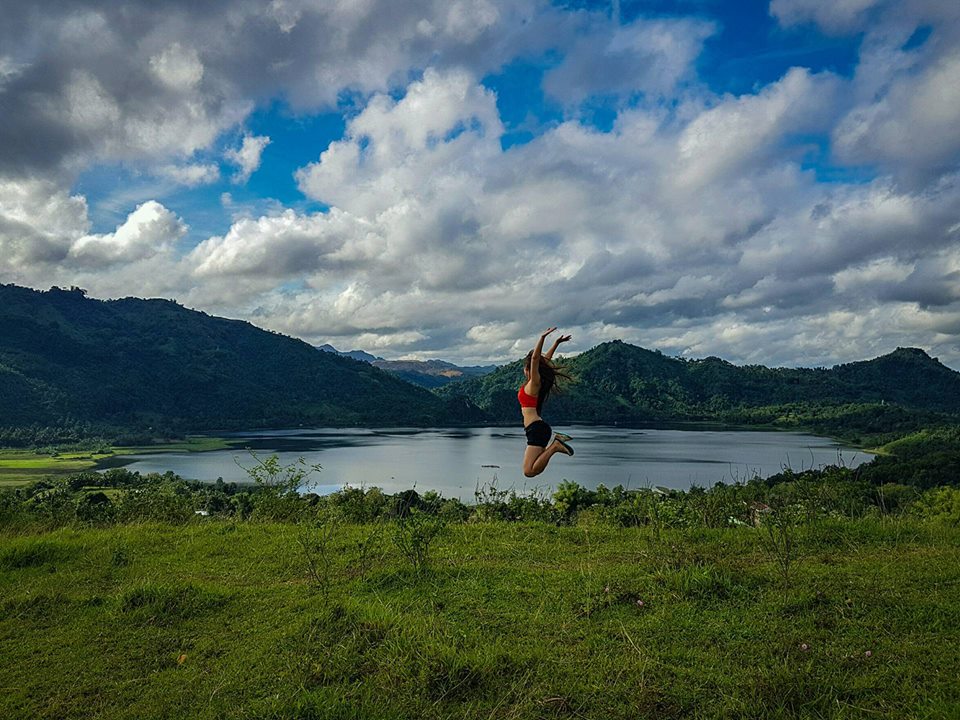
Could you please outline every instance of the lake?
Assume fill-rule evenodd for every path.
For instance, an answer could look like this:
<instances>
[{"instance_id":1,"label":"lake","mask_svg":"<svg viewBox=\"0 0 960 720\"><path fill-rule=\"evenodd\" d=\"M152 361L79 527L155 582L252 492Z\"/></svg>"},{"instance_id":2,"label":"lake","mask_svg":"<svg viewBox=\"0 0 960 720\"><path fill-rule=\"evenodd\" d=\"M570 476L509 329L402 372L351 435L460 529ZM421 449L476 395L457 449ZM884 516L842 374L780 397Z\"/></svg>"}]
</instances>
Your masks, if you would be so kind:
<instances>
[{"instance_id":1,"label":"lake","mask_svg":"<svg viewBox=\"0 0 960 720\"><path fill-rule=\"evenodd\" d=\"M561 480L572 480L587 488L622 485L629 488L656 486L680 489L769 476L789 467L796 471L839 464L853 467L871 459L872 455L827 439L799 432L756 431L721 429L685 429L578 426L559 428L574 437L575 457L556 454L543 474L533 479L524 478L520 464L526 443L521 426L442 429L304 429L234 433L223 436L238 439L261 456L276 453L285 465L302 457L309 463L323 466L302 489L325 494L346 486L377 486L390 493L412 488L422 492L433 489L445 496L472 502L476 487L495 483L499 489L550 492ZM124 466L142 473L172 471L184 477L206 481L249 482L250 478L241 467L255 464L247 450L235 449L196 453L161 453L130 456Z\"/></svg>"}]
</instances>

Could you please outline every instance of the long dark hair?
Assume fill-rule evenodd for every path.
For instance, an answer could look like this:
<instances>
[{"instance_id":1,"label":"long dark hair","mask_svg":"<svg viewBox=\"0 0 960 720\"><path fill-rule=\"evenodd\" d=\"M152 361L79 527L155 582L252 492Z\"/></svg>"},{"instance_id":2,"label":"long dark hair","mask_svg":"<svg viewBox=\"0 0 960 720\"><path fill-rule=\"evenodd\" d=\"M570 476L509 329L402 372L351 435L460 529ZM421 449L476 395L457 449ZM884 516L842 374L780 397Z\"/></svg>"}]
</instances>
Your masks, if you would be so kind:
<instances>
[{"instance_id":1,"label":"long dark hair","mask_svg":"<svg viewBox=\"0 0 960 720\"><path fill-rule=\"evenodd\" d=\"M537 410L538 414L542 414L543 403L551 391L557 386L557 379L561 378L568 381L572 381L571 377L566 371L565 367L553 363L552 361L541 355L539 359L538 367L540 378L540 389L537 398ZM524 363L524 369L529 371L531 366L533 351L532 349L525 358Z\"/></svg>"}]
</instances>

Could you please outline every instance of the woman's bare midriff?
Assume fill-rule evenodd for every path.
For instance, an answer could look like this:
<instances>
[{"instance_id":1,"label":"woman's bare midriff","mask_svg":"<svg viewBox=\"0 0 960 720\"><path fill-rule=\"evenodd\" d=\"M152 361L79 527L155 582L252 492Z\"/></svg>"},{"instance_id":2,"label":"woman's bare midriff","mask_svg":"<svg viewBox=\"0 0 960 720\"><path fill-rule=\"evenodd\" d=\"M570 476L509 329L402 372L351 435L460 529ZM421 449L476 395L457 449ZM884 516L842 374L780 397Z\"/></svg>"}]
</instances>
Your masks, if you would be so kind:
<instances>
[{"instance_id":1,"label":"woman's bare midriff","mask_svg":"<svg viewBox=\"0 0 960 720\"><path fill-rule=\"evenodd\" d=\"M542 419L536 409L537 408L521 408L523 419L523 426L525 428L534 422Z\"/></svg>"}]
</instances>

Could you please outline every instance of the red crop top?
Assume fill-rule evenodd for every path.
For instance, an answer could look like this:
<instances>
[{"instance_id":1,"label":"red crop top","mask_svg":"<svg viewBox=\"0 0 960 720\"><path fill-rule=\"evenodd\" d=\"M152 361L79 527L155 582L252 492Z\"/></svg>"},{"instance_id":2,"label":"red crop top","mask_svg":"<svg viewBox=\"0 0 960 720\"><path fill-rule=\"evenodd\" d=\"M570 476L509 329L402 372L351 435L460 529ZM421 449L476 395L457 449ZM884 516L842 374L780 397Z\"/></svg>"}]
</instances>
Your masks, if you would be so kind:
<instances>
[{"instance_id":1,"label":"red crop top","mask_svg":"<svg viewBox=\"0 0 960 720\"><path fill-rule=\"evenodd\" d=\"M518 398L521 408L536 408L538 404L538 397L529 395L525 390L525 384L520 386L518 393Z\"/></svg>"}]
</instances>

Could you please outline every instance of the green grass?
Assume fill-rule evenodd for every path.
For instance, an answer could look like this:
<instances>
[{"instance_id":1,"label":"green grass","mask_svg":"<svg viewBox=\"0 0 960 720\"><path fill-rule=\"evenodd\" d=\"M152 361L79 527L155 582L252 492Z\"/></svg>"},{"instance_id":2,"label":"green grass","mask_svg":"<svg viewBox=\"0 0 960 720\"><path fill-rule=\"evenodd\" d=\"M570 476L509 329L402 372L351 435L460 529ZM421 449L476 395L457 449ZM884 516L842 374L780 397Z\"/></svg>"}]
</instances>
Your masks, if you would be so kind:
<instances>
[{"instance_id":1,"label":"green grass","mask_svg":"<svg viewBox=\"0 0 960 720\"><path fill-rule=\"evenodd\" d=\"M97 454L90 452L68 452L55 456L20 450L1 450L0 455L0 487L5 486L9 487L26 484L48 476L61 476L92 468L98 461L111 456L110 454Z\"/></svg>"},{"instance_id":2,"label":"green grass","mask_svg":"<svg viewBox=\"0 0 960 720\"><path fill-rule=\"evenodd\" d=\"M416 575L391 544L392 525L343 525L335 532L326 588L311 579L295 525L210 521L182 526L150 525L0 535L0 717L63 718L855 718L949 718L960 714L960 644L960 529L906 520L822 521L803 531L794 579L787 589L753 528L674 531L486 523L451 525L435 544L430 570ZM358 543L375 539L370 563L359 562Z\"/></svg>"},{"instance_id":3,"label":"green grass","mask_svg":"<svg viewBox=\"0 0 960 720\"><path fill-rule=\"evenodd\" d=\"M0 449L0 487L11 487L28 484L45 477L57 477L95 468L99 462L111 457L147 453L186 452L200 452L225 449L233 446L233 441L215 437L199 436L190 436L183 441L133 447L114 447L110 453L95 453L90 451L64 452L55 456L28 450Z\"/></svg>"}]
</instances>

